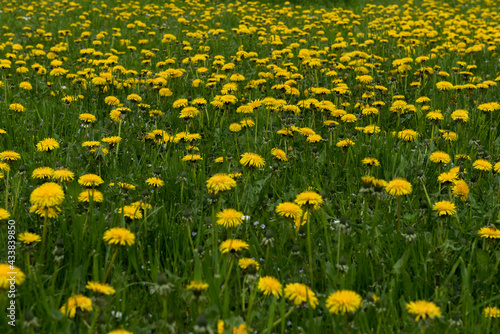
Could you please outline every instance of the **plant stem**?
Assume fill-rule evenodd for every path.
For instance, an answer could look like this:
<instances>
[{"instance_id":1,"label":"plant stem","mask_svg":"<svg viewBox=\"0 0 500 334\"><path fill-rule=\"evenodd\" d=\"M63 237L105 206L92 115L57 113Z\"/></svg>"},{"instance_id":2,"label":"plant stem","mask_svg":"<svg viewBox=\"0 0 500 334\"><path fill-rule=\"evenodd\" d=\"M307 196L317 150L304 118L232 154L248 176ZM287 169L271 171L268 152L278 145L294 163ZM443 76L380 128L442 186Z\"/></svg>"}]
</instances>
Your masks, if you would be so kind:
<instances>
[{"instance_id":1,"label":"plant stem","mask_svg":"<svg viewBox=\"0 0 500 334\"><path fill-rule=\"evenodd\" d=\"M228 284L229 280L233 265L234 261L233 257L231 256L230 264L229 269L227 273L225 281L223 286L221 290L221 293L224 292L224 291Z\"/></svg>"},{"instance_id":2,"label":"plant stem","mask_svg":"<svg viewBox=\"0 0 500 334\"><path fill-rule=\"evenodd\" d=\"M9 185L10 173L10 169L7 170L6 181L5 199L5 209L8 210L8 203Z\"/></svg>"},{"instance_id":3,"label":"plant stem","mask_svg":"<svg viewBox=\"0 0 500 334\"><path fill-rule=\"evenodd\" d=\"M307 227L306 232L307 230L307 244L308 248L309 264L309 272L310 276L311 286L313 286L314 278L313 270L312 255L311 237L310 224L310 212L308 212L307 215L307 221L306 223Z\"/></svg>"},{"instance_id":4,"label":"plant stem","mask_svg":"<svg viewBox=\"0 0 500 334\"><path fill-rule=\"evenodd\" d=\"M397 197L398 203L398 210L397 215L398 213L397 226L397 232L400 233L400 225L401 215L401 211L400 196Z\"/></svg>"},{"instance_id":5,"label":"plant stem","mask_svg":"<svg viewBox=\"0 0 500 334\"><path fill-rule=\"evenodd\" d=\"M48 208L45 209L45 214L43 227L42 242L42 256L45 254L46 250L46 238L47 232L48 214Z\"/></svg>"},{"instance_id":6,"label":"plant stem","mask_svg":"<svg viewBox=\"0 0 500 334\"><path fill-rule=\"evenodd\" d=\"M283 321L292 313L295 308L296 307L292 307L284 316L273 323L271 328L273 328L279 324ZM268 333L267 330L262 333L264 334Z\"/></svg>"},{"instance_id":7,"label":"plant stem","mask_svg":"<svg viewBox=\"0 0 500 334\"><path fill-rule=\"evenodd\" d=\"M103 282L104 283L106 282L107 278L108 277L112 266L116 258L118 250L118 248L115 248L112 258L109 264L108 268L104 277Z\"/></svg>"}]
</instances>

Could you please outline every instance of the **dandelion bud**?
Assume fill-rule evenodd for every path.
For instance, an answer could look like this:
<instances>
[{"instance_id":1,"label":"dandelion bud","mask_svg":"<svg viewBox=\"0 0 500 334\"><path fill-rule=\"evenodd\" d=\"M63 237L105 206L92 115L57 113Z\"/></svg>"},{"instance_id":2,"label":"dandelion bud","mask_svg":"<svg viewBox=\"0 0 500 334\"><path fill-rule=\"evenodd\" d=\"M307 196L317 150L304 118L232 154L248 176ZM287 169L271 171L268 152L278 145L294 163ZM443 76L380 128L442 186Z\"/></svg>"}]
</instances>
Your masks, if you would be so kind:
<instances>
[{"instance_id":1,"label":"dandelion bud","mask_svg":"<svg viewBox=\"0 0 500 334\"><path fill-rule=\"evenodd\" d=\"M56 241L56 247L61 248L65 247L64 246L64 239L60 238L59 237Z\"/></svg>"},{"instance_id":2,"label":"dandelion bud","mask_svg":"<svg viewBox=\"0 0 500 334\"><path fill-rule=\"evenodd\" d=\"M166 275L167 274L161 273L160 272L157 276L157 281L158 285L164 285L168 284L168 279Z\"/></svg>"},{"instance_id":3,"label":"dandelion bud","mask_svg":"<svg viewBox=\"0 0 500 334\"><path fill-rule=\"evenodd\" d=\"M26 330L31 332L32 331L31 329L35 328L40 327L40 324L38 322L38 318L34 316L34 315L30 309L27 309L24 314L24 321L22 325L22 327Z\"/></svg>"},{"instance_id":4,"label":"dandelion bud","mask_svg":"<svg viewBox=\"0 0 500 334\"><path fill-rule=\"evenodd\" d=\"M25 321L31 322L29 321L33 320L34 316L34 315L30 309L27 309L24 314Z\"/></svg>"},{"instance_id":5,"label":"dandelion bud","mask_svg":"<svg viewBox=\"0 0 500 334\"><path fill-rule=\"evenodd\" d=\"M347 265L347 261L345 256L341 256L339 260L339 262L336 267L338 271L340 271L342 273L346 273L348 271L349 267Z\"/></svg>"},{"instance_id":6,"label":"dandelion bud","mask_svg":"<svg viewBox=\"0 0 500 334\"><path fill-rule=\"evenodd\" d=\"M345 225L348 223L348 218L346 216L342 215L339 220L340 220L340 224Z\"/></svg>"},{"instance_id":7,"label":"dandelion bud","mask_svg":"<svg viewBox=\"0 0 500 334\"><path fill-rule=\"evenodd\" d=\"M408 226L407 229L406 234L410 235L414 235L415 234L415 230L413 226Z\"/></svg>"},{"instance_id":8,"label":"dandelion bud","mask_svg":"<svg viewBox=\"0 0 500 334\"><path fill-rule=\"evenodd\" d=\"M55 253L54 251L54 255L57 257L60 257L64 255L64 249L62 248L56 248Z\"/></svg>"},{"instance_id":9,"label":"dandelion bud","mask_svg":"<svg viewBox=\"0 0 500 334\"><path fill-rule=\"evenodd\" d=\"M416 240L417 236L415 233L415 230L413 226L408 226L406 232L406 234L402 234L406 241L410 243Z\"/></svg>"}]
</instances>

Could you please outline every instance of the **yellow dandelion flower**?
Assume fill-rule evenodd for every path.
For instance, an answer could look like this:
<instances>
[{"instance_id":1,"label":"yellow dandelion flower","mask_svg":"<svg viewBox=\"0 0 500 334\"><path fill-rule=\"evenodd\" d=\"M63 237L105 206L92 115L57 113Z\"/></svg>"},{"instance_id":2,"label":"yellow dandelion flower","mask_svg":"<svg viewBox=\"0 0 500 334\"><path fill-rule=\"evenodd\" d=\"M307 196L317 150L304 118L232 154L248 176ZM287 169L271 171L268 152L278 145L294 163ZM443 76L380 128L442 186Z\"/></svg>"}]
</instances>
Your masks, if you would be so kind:
<instances>
[{"instance_id":1,"label":"yellow dandelion flower","mask_svg":"<svg viewBox=\"0 0 500 334\"><path fill-rule=\"evenodd\" d=\"M439 216L444 216L456 214L456 205L453 203L449 201L438 201L440 202L436 202L433 206L433 210L436 211Z\"/></svg>"},{"instance_id":2,"label":"yellow dandelion flower","mask_svg":"<svg viewBox=\"0 0 500 334\"><path fill-rule=\"evenodd\" d=\"M101 139L102 142L107 143L112 146L116 145L123 139L119 136L112 136L110 137L105 137Z\"/></svg>"},{"instance_id":3,"label":"yellow dandelion flower","mask_svg":"<svg viewBox=\"0 0 500 334\"><path fill-rule=\"evenodd\" d=\"M288 161L286 153L282 150L277 148L273 148L271 151L271 154L278 160L284 161Z\"/></svg>"},{"instance_id":4,"label":"yellow dandelion flower","mask_svg":"<svg viewBox=\"0 0 500 334\"><path fill-rule=\"evenodd\" d=\"M500 230L499 230L493 225L490 226L481 228L478 232L478 235L483 238L497 239L500 238Z\"/></svg>"},{"instance_id":5,"label":"yellow dandelion flower","mask_svg":"<svg viewBox=\"0 0 500 334\"><path fill-rule=\"evenodd\" d=\"M109 295L115 294L116 290L108 284L91 281L90 281L86 283L86 288L96 293L102 294Z\"/></svg>"},{"instance_id":6,"label":"yellow dandelion flower","mask_svg":"<svg viewBox=\"0 0 500 334\"><path fill-rule=\"evenodd\" d=\"M131 94L127 96L127 100L129 101L136 102L141 102L142 100L142 98L137 94Z\"/></svg>"},{"instance_id":7,"label":"yellow dandelion flower","mask_svg":"<svg viewBox=\"0 0 500 334\"><path fill-rule=\"evenodd\" d=\"M397 134L398 138L409 142L415 140L419 137L419 133L411 129L404 129L406 130L399 131Z\"/></svg>"},{"instance_id":8,"label":"yellow dandelion flower","mask_svg":"<svg viewBox=\"0 0 500 334\"><path fill-rule=\"evenodd\" d=\"M436 88L440 90L441 91L445 91L452 90L454 87L452 83L445 81L441 81L437 83L436 84Z\"/></svg>"},{"instance_id":9,"label":"yellow dandelion flower","mask_svg":"<svg viewBox=\"0 0 500 334\"><path fill-rule=\"evenodd\" d=\"M164 186L164 181L157 177L151 177L146 180L146 184L147 184L156 188L158 188Z\"/></svg>"},{"instance_id":10,"label":"yellow dandelion flower","mask_svg":"<svg viewBox=\"0 0 500 334\"><path fill-rule=\"evenodd\" d=\"M122 329L116 329L114 330L113 330L107 333L108 334L133 334L135 333Z\"/></svg>"},{"instance_id":11,"label":"yellow dandelion flower","mask_svg":"<svg viewBox=\"0 0 500 334\"><path fill-rule=\"evenodd\" d=\"M194 162L199 161L204 159L198 154L188 154L183 157L182 161L187 161Z\"/></svg>"},{"instance_id":12,"label":"yellow dandelion flower","mask_svg":"<svg viewBox=\"0 0 500 334\"><path fill-rule=\"evenodd\" d=\"M238 260L238 265L239 265L241 269L246 269L253 266L256 270L259 270L260 266L260 264L256 261L254 259L248 258L242 258Z\"/></svg>"},{"instance_id":13,"label":"yellow dandelion flower","mask_svg":"<svg viewBox=\"0 0 500 334\"><path fill-rule=\"evenodd\" d=\"M56 206L60 205L63 201L65 196L63 189L59 184L51 182L47 182L38 187L39 188L34 189L30 196L30 201L35 205L41 207L49 207Z\"/></svg>"},{"instance_id":14,"label":"yellow dandelion flower","mask_svg":"<svg viewBox=\"0 0 500 334\"><path fill-rule=\"evenodd\" d=\"M46 138L38 143L36 146L38 151L44 152L48 152L58 148L60 147L59 143L53 138Z\"/></svg>"},{"instance_id":15,"label":"yellow dandelion flower","mask_svg":"<svg viewBox=\"0 0 500 334\"><path fill-rule=\"evenodd\" d=\"M217 224L223 226L227 228L237 227L237 226L241 225L243 213L238 211L234 209L224 209L224 210L216 214L217 220Z\"/></svg>"},{"instance_id":16,"label":"yellow dandelion flower","mask_svg":"<svg viewBox=\"0 0 500 334\"><path fill-rule=\"evenodd\" d=\"M91 199L93 202L97 202L99 203L103 201L103 195L100 191L93 189L87 189L85 190L79 194L78 199L79 202L90 202Z\"/></svg>"},{"instance_id":17,"label":"yellow dandelion flower","mask_svg":"<svg viewBox=\"0 0 500 334\"><path fill-rule=\"evenodd\" d=\"M431 318L437 317L441 317L441 312L439 307L432 302L422 300L411 302L406 305L407 312L416 316L415 320L417 321L421 319Z\"/></svg>"},{"instance_id":18,"label":"yellow dandelion flower","mask_svg":"<svg viewBox=\"0 0 500 334\"><path fill-rule=\"evenodd\" d=\"M326 301L326 305L330 312L331 313L339 314L344 314L350 312L355 312L360 307L362 303L362 299L360 295L353 291L347 290L339 290L329 295Z\"/></svg>"},{"instance_id":19,"label":"yellow dandelion flower","mask_svg":"<svg viewBox=\"0 0 500 334\"><path fill-rule=\"evenodd\" d=\"M362 161L361 160L362 164L372 167L373 166L380 166L380 165L379 161L375 158L370 157L366 157Z\"/></svg>"},{"instance_id":20,"label":"yellow dandelion flower","mask_svg":"<svg viewBox=\"0 0 500 334\"><path fill-rule=\"evenodd\" d=\"M131 205L125 205L122 211L122 207L117 210L118 213L122 213L123 211L124 217L127 217L131 219L141 219L143 216L141 211L139 207Z\"/></svg>"},{"instance_id":21,"label":"yellow dandelion flower","mask_svg":"<svg viewBox=\"0 0 500 334\"><path fill-rule=\"evenodd\" d=\"M10 280L13 276L15 277L15 281L16 285L22 285L26 278L25 274L21 271L21 269L16 266L11 265L6 263L0 263L0 289L7 289L11 286Z\"/></svg>"},{"instance_id":22,"label":"yellow dandelion flower","mask_svg":"<svg viewBox=\"0 0 500 334\"><path fill-rule=\"evenodd\" d=\"M385 189L390 195L394 196L398 196L410 194L412 191L412 186L410 182L403 178L395 178L387 183L385 187Z\"/></svg>"},{"instance_id":23,"label":"yellow dandelion flower","mask_svg":"<svg viewBox=\"0 0 500 334\"><path fill-rule=\"evenodd\" d=\"M451 160L450 156L445 152L441 151L432 152L429 158L431 162L436 163L441 163L446 164L450 162Z\"/></svg>"},{"instance_id":24,"label":"yellow dandelion flower","mask_svg":"<svg viewBox=\"0 0 500 334\"><path fill-rule=\"evenodd\" d=\"M26 232L24 232L20 234L19 233L18 240L28 245L31 244L35 242L39 242L42 240L40 236L34 233Z\"/></svg>"},{"instance_id":25,"label":"yellow dandelion flower","mask_svg":"<svg viewBox=\"0 0 500 334\"><path fill-rule=\"evenodd\" d=\"M265 166L265 160L259 155L254 153L248 152L241 155L240 163L244 166L259 168L261 168Z\"/></svg>"},{"instance_id":26,"label":"yellow dandelion flower","mask_svg":"<svg viewBox=\"0 0 500 334\"><path fill-rule=\"evenodd\" d=\"M266 296L274 295L275 297L279 299L283 292L283 288L281 283L275 277L269 276L263 276L265 277L260 277L258 283L258 289Z\"/></svg>"},{"instance_id":27,"label":"yellow dandelion flower","mask_svg":"<svg viewBox=\"0 0 500 334\"><path fill-rule=\"evenodd\" d=\"M467 184L464 180L456 180L453 185L452 188L452 192L454 196L459 197L462 201L466 201L470 190Z\"/></svg>"},{"instance_id":28,"label":"yellow dandelion flower","mask_svg":"<svg viewBox=\"0 0 500 334\"><path fill-rule=\"evenodd\" d=\"M206 181L209 193L217 194L219 192L226 191L236 187L236 181L228 175L223 173L218 173L220 174L216 174Z\"/></svg>"},{"instance_id":29,"label":"yellow dandelion flower","mask_svg":"<svg viewBox=\"0 0 500 334\"><path fill-rule=\"evenodd\" d=\"M0 220L7 220L11 216L9 212L6 209L0 208Z\"/></svg>"},{"instance_id":30,"label":"yellow dandelion flower","mask_svg":"<svg viewBox=\"0 0 500 334\"><path fill-rule=\"evenodd\" d=\"M220 244L219 249L223 254L230 252L239 252L237 251L248 249L249 247L248 243L245 242L239 239L227 239Z\"/></svg>"},{"instance_id":31,"label":"yellow dandelion flower","mask_svg":"<svg viewBox=\"0 0 500 334\"><path fill-rule=\"evenodd\" d=\"M344 148L348 148L350 146L354 146L355 144L355 142L349 139L345 139L337 142L336 145L338 147Z\"/></svg>"},{"instance_id":32,"label":"yellow dandelion flower","mask_svg":"<svg viewBox=\"0 0 500 334\"><path fill-rule=\"evenodd\" d=\"M48 167L40 167L38 168L37 168L33 171L32 176L33 179L47 179L52 177L54 173L54 171L52 168Z\"/></svg>"},{"instance_id":33,"label":"yellow dandelion flower","mask_svg":"<svg viewBox=\"0 0 500 334\"><path fill-rule=\"evenodd\" d=\"M30 213L34 212L38 215L43 218L47 217L48 218L54 218L58 217L58 216L61 211L61 210L58 206L46 207L34 205L32 205L29 211Z\"/></svg>"},{"instance_id":34,"label":"yellow dandelion flower","mask_svg":"<svg viewBox=\"0 0 500 334\"><path fill-rule=\"evenodd\" d=\"M288 218L296 219L300 219L303 215L303 211L300 207L300 206L294 203L290 202L283 202L285 203L281 203L276 207L276 211L280 216Z\"/></svg>"},{"instance_id":35,"label":"yellow dandelion flower","mask_svg":"<svg viewBox=\"0 0 500 334\"><path fill-rule=\"evenodd\" d=\"M54 171L51 177L54 180L61 182L71 182L74 178L74 173L67 169L63 168L62 168Z\"/></svg>"},{"instance_id":36,"label":"yellow dandelion flower","mask_svg":"<svg viewBox=\"0 0 500 334\"><path fill-rule=\"evenodd\" d=\"M486 307L483 312L485 317L496 318L500 317L500 309L496 307Z\"/></svg>"},{"instance_id":37,"label":"yellow dandelion flower","mask_svg":"<svg viewBox=\"0 0 500 334\"><path fill-rule=\"evenodd\" d=\"M93 310L92 303L91 299L83 295L72 295L68 300L61 308L60 311L64 314L70 318L74 318L78 308L82 311L87 311L89 312Z\"/></svg>"},{"instance_id":38,"label":"yellow dandelion flower","mask_svg":"<svg viewBox=\"0 0 500 334\"><path fill-rule=\"evenodd\" d=\"M78 180L78 183L81 185L89 187L99 186L100 184L104 183L104 182L101 177L95 174L84 174L86 175L82 175Z\"/></svg>"},{"instance_id":39,"label":"yellow dandelion flower","mask_svg":"<svg viewBox=\"0 0 500 334\"><path fill-rule=\"evenodd\" d=\"M189 285L185 286L188 290L192 290L198 292L200 292L209 288L209 284L203 282L198 280L194 280L196 281L191 281Z\"/></svg>"},{"instance_id":40,"label":"yellow dandelion flower","mask_svg":"<svg viewBox=\"0 0 500 334\"><path fill-rule=\"evenodd\" d=\"M460 122L465 123L469 121L469 114L467 110L460 109L458 110L454 110L456 111L452 112L451 117L455 122Z\"/></svg>"},{"instance_id":41,"label":"yellow dandelion flower","mask_svg":"<svg viewBox=\"0 0 500 334\"><path fill-rule=\"evenodd\" d=\"M473 162L473 168L482 171L491 171L493 168L492 164L488 161L484 159L479 159Z\"/></svg>"},{"instance_id":42,"label":"yellow dandelion flower","mask_svg":"<svg viewBox=\"0 0 500 334\"><path fill-rule=\"evenodd\" d=\"M117 228L112 228L108 230L104 233L103 240L112 245L120 245L124 246L126 245L130 246L134 244L135 242L135 235L127 229L119 227L115 227Z\"/></svg>"},{"instance_id":43,"label":"yellow dandelion flower","mask_svg":"<svg viewBox=\"0 0 500 334\"><path fill-rule=\"evenodd\" d=\"M24 106L18 103L13 103L15 104L10 104L9 106L9 110L19 112L23 112L25 110Z\"/></svg>"},{"instance_id":44,"label":"yellow dandelion flower","mask_svg":"<svg viewBox=\"0 0 500 334\"><path fill-rule=\"evenodd\" d=\"M309 287L304 284L300 283L290 283L286 285L284 290L285 298L287 298L296 305L300 305L306 303L314 310L318 304L318 300L315 294Z\"/></svg>"},{"instance_id":45,"label":"yellow dandelion flower","mask_svg":"<svg viewBox=\"0 0 500 334\"><path fill-rule=\"evenodd\" d=\"M307 210L312 208L314 210L318 209L323 202L323 198L317 192L307 190L297 195L295 200L293 201L297 204L302 207L305 207L306 209Z\"/></svg>"},{"instance_id":46,"label":"yellow dandelion flower","mask_svg":"<svg viewBox=\"0 0 500 334\"><path fill-rule=\"evenodd\" d=\"M19 160L21 157L19 153L12 151L4 151L0 153L0 160L9 162L13 162Z\"/></svg>"},{"instance_id":47,"label":"yellow dandelion flower","mask_svg":"<svg viewBox=\"0 0 500 334\"><path fill-rule=\"evenodd\" d=\"M239 124L237 123L233 123L229 125L229 130L232 132L239 132L242 128L243 127Z\"/></svg>"}]
</instances>

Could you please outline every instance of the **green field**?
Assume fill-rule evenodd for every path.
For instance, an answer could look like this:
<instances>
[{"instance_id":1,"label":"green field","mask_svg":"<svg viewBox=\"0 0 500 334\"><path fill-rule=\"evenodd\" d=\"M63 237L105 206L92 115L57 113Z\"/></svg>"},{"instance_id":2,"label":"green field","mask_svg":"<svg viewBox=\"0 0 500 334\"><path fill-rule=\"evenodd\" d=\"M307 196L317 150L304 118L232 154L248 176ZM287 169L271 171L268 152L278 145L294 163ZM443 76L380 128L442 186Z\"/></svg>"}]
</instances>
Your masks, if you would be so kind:
<instances>
[{"instance_id":1,"label":"green field","mask_svg":"<svg viewBox=\"0 0 500 334\"><path fill-rule=\"evenodd\" d=\"M335 3L216 1L17 1L4 1L0 6L0 277L0 333L421 333L495 333L500 331L499 231L500 205L500 68L500 5L495 1L346 1Z\"/></svg>"}]
</instances>

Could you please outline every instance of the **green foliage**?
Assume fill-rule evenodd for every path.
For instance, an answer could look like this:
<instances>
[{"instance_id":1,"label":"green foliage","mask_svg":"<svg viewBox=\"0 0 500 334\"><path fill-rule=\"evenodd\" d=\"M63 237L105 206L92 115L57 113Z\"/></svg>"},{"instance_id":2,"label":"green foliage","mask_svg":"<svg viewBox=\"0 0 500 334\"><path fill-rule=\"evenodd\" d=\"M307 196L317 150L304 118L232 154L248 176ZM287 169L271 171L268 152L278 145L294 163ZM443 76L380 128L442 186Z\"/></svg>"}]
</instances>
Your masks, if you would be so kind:
<instances>
[{"instance_id":1,"label":"green foliage","mask_svg":"<svg viewBox=\"0 0 500 334\"><path fill-rule=\"evenodd\" d=\"M16 328L9 326L7 317L0 319L0 333L108 333L117 328L137 333L193 333L205 325L215 333L222 320L226 334L246 323L249 332L270 333L390 332L427 333L497 332L498 319L483 316L485 308L500 304L498 273L500 261L498 238L482 238L477 231L499 222L500 146L498 110L480 111L485 105L498 100L498 37L495 29L499 18L495 2L407 2L395 5L386 1L284 1L265 2L83 2L2 3L0 57L11 66L0 69L0 158L7 150L19 153L21 158L2 167L0 207L6 209L10 218L0 216L0 262L7 263L8 219L14 220L17 238L15 265L23 271L27 279L16 287ZM281 284L302 283L311 288L320 303L315 309L302 303L296 307L286 297L265 296L258 287L259 277L274 276ZM33 190L48 180L62 185L65 196L56 217L45 218L31 210ZM316 210L303 206L309 212L296 222L277 213L276 207L310 189L324 201ZM330 313L325 300L333 293L343 289L357 292L364 300L358 310L343 315ZM406 310L410 301L426 300L438 306L443 316L418 321ZM93 310L69 318L59 310L75 294L92 298ZM107 230L122 226L135 235L132 245L110 245L102 239ZM208 190L206 181L218 173L232 174L237 187L216 194ZM229 230L217 224L217 213L231 207L250 217ZM66 168L75 174L72 180L37 179L32 173L39 167ZM412 186L411 193L397 198L384 190L385 182L404 177ZM454 168L457 179L464 180L469 190L463 201L451 183L438 183L438 177ZM180 119L179 99L187 99L189 107L197 97L207 99L192 119ZM223 254L218 247L227 239L241 239L249 248ZM256 153L266 161L262 168L244 166L239 159L246 152ZM101 296L85 287L91 281L111 284L117 293ZM439 216L432 206L441 200L456 204L456 214ZM77 182L85 174L97 174L105 183L92 188ZM449 154L451 163L435 164L428 157L438 150ZM79 199L86 188L102 192L103 201ZM44 240L28 245L18 239L23 232L33 232ZM49 152L36 149L45 138L52 138L60 145ZM255 272L239 265L240 258L253 258L260 266ZM454 121L452 113L460 109L468 110L468 122ZM474 163L481 158L490 162L494 170L481 171ZM419 134L414 140L402 140L400 132L412 129ZM10 302L6 290L0 290L0 307L5 310ZM247 118L255 124L234 132L228 129L233 122L244 126ZM235 67L226 71L215 62L221 56ZM398 98L411 106L402 112L393 109ZM335 112L341 109L357 118L352 124ZM441 110L443 120L429 120L428 111ZM90 125L78 118L86 112L97 117ZM252 113L239 113L237 108L254 102ZM232 94L236 101L217 104L212 102ZM281 148L288 160L279 160L271 150ZM450 81L453 90L440 90L436 83ZM380 113L370 116L362 111L376 105ZM121 136L119 144L105 143L103 138ZM373 157L381 164L370 167L362 159ZM81 144L97 140L95 151ZM151 177L164 181L160 187L153 187ZM109 95L119 99L120 106L110 104ZM246 77L240 82L230 78L235 73ZM21 89L20 82L30 82L32 89ZM12 110L15 103L23 105L25 111ZM58 67L69 72L56 77ZM347 140L354 142L353 146L339 147ZM136 93L143 105L130 99ZM416 102L425 95L430 102ZM291 135L277 133L288 128ZM420 63L419 56L430 58Z\"/></svg>"}]
</instances>

